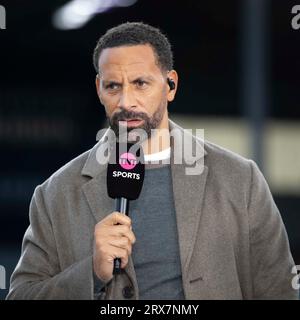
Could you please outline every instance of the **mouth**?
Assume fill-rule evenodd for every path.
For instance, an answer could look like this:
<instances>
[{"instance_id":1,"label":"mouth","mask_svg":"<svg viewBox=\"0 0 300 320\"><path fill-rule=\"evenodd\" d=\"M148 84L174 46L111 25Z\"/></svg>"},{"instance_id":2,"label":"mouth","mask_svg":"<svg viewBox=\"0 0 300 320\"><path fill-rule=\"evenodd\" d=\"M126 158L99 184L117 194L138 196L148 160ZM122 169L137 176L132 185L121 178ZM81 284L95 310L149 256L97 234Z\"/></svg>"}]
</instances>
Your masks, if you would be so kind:
<instances>
[{"instance_id":1,"label":"mouth","mask_svg":"<svg viewBox=\"0 0 300 320\"><path fill-rule=\"evenodd\" d=\"M121 125L127 125L127 127L135 127L141 125L144 121L145 120L137 119L122 119L124 120L120 120L119 123Z\"/></svg>"}]
</instances>

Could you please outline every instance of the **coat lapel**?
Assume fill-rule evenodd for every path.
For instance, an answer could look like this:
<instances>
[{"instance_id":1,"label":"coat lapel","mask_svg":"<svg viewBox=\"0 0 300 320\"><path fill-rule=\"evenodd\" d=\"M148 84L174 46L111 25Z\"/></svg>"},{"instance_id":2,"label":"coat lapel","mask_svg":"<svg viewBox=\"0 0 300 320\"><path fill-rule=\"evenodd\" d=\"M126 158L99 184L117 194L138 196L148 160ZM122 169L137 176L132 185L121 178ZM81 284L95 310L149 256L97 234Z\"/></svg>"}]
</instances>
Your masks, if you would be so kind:
<instances>
[{"instance_id":1,"label":"coat lapel","mask_svg":"<svg viewBox=\"0 0 300 320\"><path fill-rule=\"evenodd\" d=\"M200 176L185 176L184 168L177 166L173 166L172 174L173 184L173 189L175 209L176 213L178 236L180 253L182 272L187 272L189 263L192 255L200 220L202 206L205 189L206 179L208 171L206 166Z\"/></svg>"},{"instance_id":2,"label":"coat lapel","mask_svg":"<svg viewBox=\"0 0 300 320\"><path fill-rule=\"evenodd\" d=\"M82 175L93 178L90 180L81 187L87 200L92 213L97 223L114 210L114 200L108 197L107 192L106 180L107 168L107 161L105 161L104 152L99 152L100 149L104 150L105 136L109 136L106 133L97 144L92 148L90 152L87 160L82 170Z\"/></svg>"},{"instance_id":3,"label":"coat lapel","mask_svg":"<svg viewBox=\"0 0 300 320\"><path fill-rule=\"evenodd\" d=\"M195 244L197 233L199 226L201 214L201 210L204 197L207 174L208 174L208 167L204 165L204 157L207 153L204 149L203 145L204 143L193 136L189 139L184 140L185 142L186 150L196 150L195 154L186 154L184 155L182 164L176 164L174 160L174 152L171 164L174 202L176 214L178 235L179 245L181 264L183 276L188 273L188 268ZM175 139L183 136L184 130L171 121L170 122L170 131L175 129ZM191 175L187 174L187 168L197 166L199 166L199 173ZM188 146L187 144L193 144ZM172 140L171 145L173 146Z\"/></svg>"}]
</instances>

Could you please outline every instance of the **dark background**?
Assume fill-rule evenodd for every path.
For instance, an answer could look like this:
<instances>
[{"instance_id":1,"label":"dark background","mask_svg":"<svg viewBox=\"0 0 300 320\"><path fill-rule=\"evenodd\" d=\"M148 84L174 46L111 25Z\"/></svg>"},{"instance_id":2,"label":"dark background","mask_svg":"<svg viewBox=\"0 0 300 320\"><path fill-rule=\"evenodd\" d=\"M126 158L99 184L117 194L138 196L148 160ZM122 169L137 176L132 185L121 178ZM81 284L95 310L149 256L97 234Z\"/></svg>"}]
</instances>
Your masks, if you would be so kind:
<instances>
[{"instance_id":1,"label":"dark background","mask_svg":"<svg viewBox=\"0 0 300 320\"><path fill-rule=\"evenodd\" d=\"M6 266L8 287L11 273L19 257L22 238L28 225L28 207L35 186L42 182L65 163L95 144L97 131L104 126L105 115L103 107L99 104L94 85L95 73L92 63L92 53L97 40L108 28L127 21L142 21L161 28L167 35L173 45L175 68L180 75L179 91L169 110L171 114L242 118L244 113L241 103L241 84L243 65L241 45L244 40L242 29L244 13L243 0L235 1L173 1L169 0L159 1L138 0L133 6L125 8L115 8L95 17L81 29L66 31L54 29L51 20L53 12L67 1L49 0L14 0L0 1L0 5L5 6L7 13L7 30L0 30L0 151L0 264ZM267 119L283 119L292 123L300 122L300 95L299 86L300 60L300 32L291 28L291 9L298 1L268 1L267 42L267 61L269 96ZM300 190L298 195L274 194L275 201L280 210L288 232L292 251L296 264L300 264L300 243L299 226ZM0 298L5 296L7 290L0 290Z\"/></svg>"}]
</instances>

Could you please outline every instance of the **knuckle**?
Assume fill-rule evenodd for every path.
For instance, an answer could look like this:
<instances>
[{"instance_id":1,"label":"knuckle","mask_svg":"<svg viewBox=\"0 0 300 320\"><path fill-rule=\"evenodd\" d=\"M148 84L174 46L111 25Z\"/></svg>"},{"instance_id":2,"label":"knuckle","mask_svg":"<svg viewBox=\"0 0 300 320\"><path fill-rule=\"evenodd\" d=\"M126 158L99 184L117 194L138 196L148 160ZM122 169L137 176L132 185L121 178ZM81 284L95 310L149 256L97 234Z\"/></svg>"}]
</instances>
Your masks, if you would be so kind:
<instances>
[{"instance_id":1,"label":"knuckle","mask_svg":"<svg viewBox=\"0 0 300 320\"><path fill-rule=\"evenodd\" d=\"M134 233L132 233L133 239L135 242L136 240L136 238Z\"/></svg>"},{"instance_id":2,"label":"knuckle","mask_svg":"<svg viewBox=\"0 0 300 320\"><path fill-rule=\"evenodd\" d=\"M132 232L131 237L131 243L135 243L136 242L136 238L134 234Z\"/></svg>"},{"instance_id":3,"label":"knuckle","mask_svg":"<svg viewBox=\"0 0 300 320\"><path fill-rule=\"evenodd\" d=\"M95 244L96 248L99 248L97 249L101 248L102 244L102 243L99 238L95 238Z\"/></svg>"},{"instance_id":4,"label":"knuckle","mask_svg":"<svg viewBox=\"0 0 300 320\"><path fill-rule=\"evenodd\" d=\"M110 217L110 221L118 220L117 219L117 213L115 212L113 212Z\"/></svg>"},{"instance_id":5,"label":"knuckle","mask_svg":"<svg viewBox=\"0 0 300 320\"><path fill-rule=\"evenodd\" d=\"M111 220L117 220L118 218L118 213L117 212L113 212L110 217Z\"/></svg>"}]
</instances>

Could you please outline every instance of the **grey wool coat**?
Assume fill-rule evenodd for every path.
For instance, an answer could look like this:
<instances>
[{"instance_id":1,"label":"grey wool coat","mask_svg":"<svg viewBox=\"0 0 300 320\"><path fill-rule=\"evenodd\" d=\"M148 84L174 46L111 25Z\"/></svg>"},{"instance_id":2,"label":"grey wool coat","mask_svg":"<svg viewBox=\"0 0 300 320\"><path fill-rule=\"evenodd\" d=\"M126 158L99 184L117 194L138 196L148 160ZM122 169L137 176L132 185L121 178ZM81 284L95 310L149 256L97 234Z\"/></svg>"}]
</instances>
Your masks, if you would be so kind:
<instances>
[{"instance_id":1,"label":"grey wool coat","mask_svg":"<svg viewBox=\"0 0 300 320\"><path fill-rule=\"evenodd\" d=\"M291 255L286 231L265 179L255 163L209 142L201 143L197 138L193 137L196 148L203 148L202 157L193 161L204 160L204 171L199 175L186 175L185 167L192 163L188 157L183 164L171 164L172 179L179 243L183 288L186 299L297 299L298 291L292 288L292 269L294 262ZM96 160L97 149L104 140L100 140L93 148L74 159L56 172L42 184L36 187L30 205L30 224L24 236L21 257L11 277L10 289L7 299L94 299L93 260L93 240L95 224L114 211L114 200L107 197L106 182L106 164L101 164ZM123 292L125 287L131 287L133 294L130 299L139 299L139 289L131 256L123 274L115 276L105 287L105 292L101 295L101 299L124 299ZM170 130L177 128L180 135L184 131L170 120Z\"/></svg>"}]
</instances>

